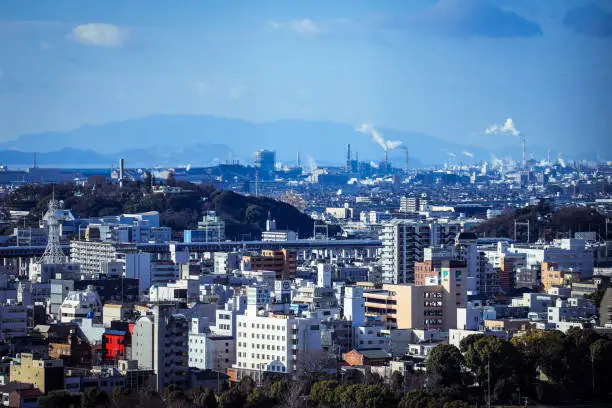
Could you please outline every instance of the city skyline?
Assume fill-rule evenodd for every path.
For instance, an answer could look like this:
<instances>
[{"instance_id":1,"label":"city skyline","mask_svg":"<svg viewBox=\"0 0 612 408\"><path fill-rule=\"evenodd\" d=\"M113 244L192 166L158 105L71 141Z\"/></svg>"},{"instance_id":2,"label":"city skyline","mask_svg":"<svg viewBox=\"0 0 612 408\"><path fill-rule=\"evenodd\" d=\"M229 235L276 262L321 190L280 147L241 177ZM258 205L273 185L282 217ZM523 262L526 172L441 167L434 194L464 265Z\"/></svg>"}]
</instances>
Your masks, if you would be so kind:
<instances>
[{"instance_id":1,"label":"city skyline","mask_svg":"<svg viewBox=\"0 0 612 408\"><path fill-rule=\"evenodd\" d=\"M198 114L245 119L257 123L288 119L343 123L355 127L365 123L380 128L427 134L449 142L491 149L503 144L519 146L509 133L486 134L486 129L512 118L531 144L571 152L591 149L608 158L610 126L605 116L612 106L610 87L612 78L606 67L606 51L610 46L612 13L605 2L568 1L558 2L444 0L410 2L336 2L331 6L316 2L289 7L281 2L262 2L256 10L232 1L214 5L185 1L179 9L157 1L148 13L142 13L143 3L93 5L86 7L70 1L40 2L34 7L6 3L1 6L4 18L0 23L0 51L9 58L0 60L0 119L4 124L0 142L5 144L23 134L73 129L89 124L100 124L162 114Z\"/></svg>"}]
</instances>

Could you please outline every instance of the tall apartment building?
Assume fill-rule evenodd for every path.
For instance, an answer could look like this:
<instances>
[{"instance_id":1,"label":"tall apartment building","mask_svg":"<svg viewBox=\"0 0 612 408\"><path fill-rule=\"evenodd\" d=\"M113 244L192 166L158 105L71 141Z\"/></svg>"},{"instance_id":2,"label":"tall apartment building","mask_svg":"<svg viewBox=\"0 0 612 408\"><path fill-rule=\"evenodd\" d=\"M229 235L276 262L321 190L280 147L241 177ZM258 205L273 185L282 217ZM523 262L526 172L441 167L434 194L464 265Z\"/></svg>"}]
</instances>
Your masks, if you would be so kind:
<instances>
[{"instance_id":1,"label":"tall apartment building","mask_svg":"<svg viewBox=\"0 0 612 408\"><path fill-rule=\"evenodd\" d=\"M260 177L265 178L267 175L275 170L275 161L276 155L275 151L265 150L262 149L255 152L254 157L254 166L258 169L260 173Z\"/></svg>"},{"instance_id":2,"label":"tall apartment building","mask_svg":"<svg viewBox=\"0 0 612 408\"><path fill-rule=\"evenodd\" d=\"M415 196L404 196L400 198L400 212L405 213L417 213L421 211L426 211L428 204L427 198Z\"/></svg>"},{"instance_id":3,"label":"tall apartment building","mask_svg":"<svg viewBox=\"0 0 612 408\"><path fill-rule=\"evenodd\" d=\"M435 329L446 330L457 327L457 308L464 307L466 303L465 280L467 276L467 268L465 263L460 261L445 261L441 268L440 279L440 284L428 285L398 284L384 284L381 290L364 291L365 309L366 316L378 316L388 329Z\"/></svg>"},{"instance_id":4,"label":"tall apartment building","mask_svg":"<svg viewBox=\"0 0 612 408\"><path fill-rule=\"evenodd\" d=\"M70 255L71 263L81 264L81 272L85 275L93 275L101 272L104 264L115 261L120 258L119 254L137 253L137 251L134 244L108 242L86 241L71 241L70 246Z\"/></svg>"},{"instance_id":5,"label":"tall apartment building","mask_svg":"<svg viewBox=\"0 0 612 408\"><path fill-rule=\"evenodd\" d=\"M156 389L159 393L170 384L175 384L183 388L188 388L188 321L185 316L172 313L172 309L168 306L155 305L151 314L138 319L135 325L132 340L132 358L138 361L139 368L152 369L156 376Z\"/></svg>"},{"instance_id":6,"label":"tall apartment building","mask_svg":"<svg viewBox=\"0 0 612 408\"><path fill-rule=\"evenodd\" d=\"M245 267L245 270L260 271L272 271L276 272L276 279L283 280L294 278L297 268L297 253L293 250L282 249L280 250L263 250L261 255L246 255L242 257L242 262Z\"/></svg>"},{"instance_id":7,"label":"tall apartment building","mask_svg":"<svg viewBox=\"0 0 612 408\"><path fill-rule=\"evenodd\" d=\"M423 248L430 246L430 228L428 224L405 220L401 220L395 219L383 225L381 236L383 246L381 259L382 263L382 278L384 283L408 283L414 281L414 263L423 260Z\"/></svg>"}]
</instances>

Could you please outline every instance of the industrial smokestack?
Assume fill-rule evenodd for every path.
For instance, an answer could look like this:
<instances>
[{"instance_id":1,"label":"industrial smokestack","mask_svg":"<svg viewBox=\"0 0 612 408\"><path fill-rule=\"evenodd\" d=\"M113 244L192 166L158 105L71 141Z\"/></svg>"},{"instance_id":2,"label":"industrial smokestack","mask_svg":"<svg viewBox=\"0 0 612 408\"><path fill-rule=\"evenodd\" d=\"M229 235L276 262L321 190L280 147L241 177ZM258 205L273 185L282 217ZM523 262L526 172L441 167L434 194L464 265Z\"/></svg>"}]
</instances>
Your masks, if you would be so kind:
<instances>
[{"instance_id":1,"label":"industrial smokestack","mask_svg":"<svg viewBox=\"0 0 612 408\"><path fill-rule=\"evenodd\" d=\"M388 150L385 150L385 158L384 162L385 166L385 171L388 171L389 170L388 155Z\"/></svg>"},{"instance_id":2,"label":"industrial smokestack","mask_svg":"<svg viewBox=\"0 0 612 408\"><path fill-rule=\"evenodd\" d=\"M347 171L350 171L351 169L351 146L349 143L347 146L347 150L346 167Z\"/></svg>"},{"instance_id":3,"label":"industrial smokestack","mask_svg":"<svg viewBox=\"0 0 612 408\"><path fill-rule=\"evenodd\" d=\"M124 175L124 158L120 158L119 165L119 186L122 187L123 187Z\"/></svg>"},{"instance_id":4,"label":"industrial smokestack","mask_svg":"<svg viewBox=\"0 0 612 408\"><path fill-rule=\"evenodd\" d=\"M405 148L405 166L404 170L406 174L409 172L409 152L407 148Z\"/></svg>"}]
</instances>

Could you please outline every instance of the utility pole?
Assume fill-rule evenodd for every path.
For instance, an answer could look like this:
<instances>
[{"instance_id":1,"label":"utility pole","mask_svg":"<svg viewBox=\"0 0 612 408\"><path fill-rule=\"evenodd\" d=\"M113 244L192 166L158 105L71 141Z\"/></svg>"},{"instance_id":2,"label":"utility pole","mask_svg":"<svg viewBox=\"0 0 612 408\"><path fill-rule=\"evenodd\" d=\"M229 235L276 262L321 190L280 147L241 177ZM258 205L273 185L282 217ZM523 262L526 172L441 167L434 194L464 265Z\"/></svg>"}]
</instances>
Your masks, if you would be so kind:
<instances>
[{"instance_id":1,"label":"utility pole","mask_svg":"<svg viewBox=\"0 0 612 408\"><path fill-rule=\"evenodd\" d=\"M491 398L490 379L490 356L487 363L487 377L488 375L487 384L487 395L488 393L487 400L487 407L490 408L491 408Z\"/></svg>"},{"instance_id":2,"label":"utility pole","mask_svg":"<svg viewBox=\"0 0 612 408\"><path fill-rule=\"evenodd\" d=\"M591 350L591 359L592 371L591 369L592 375L592 387L593 397L595 394L595 380L594 361L594 356L592 348Z\"/></svg>"}]
</instances>

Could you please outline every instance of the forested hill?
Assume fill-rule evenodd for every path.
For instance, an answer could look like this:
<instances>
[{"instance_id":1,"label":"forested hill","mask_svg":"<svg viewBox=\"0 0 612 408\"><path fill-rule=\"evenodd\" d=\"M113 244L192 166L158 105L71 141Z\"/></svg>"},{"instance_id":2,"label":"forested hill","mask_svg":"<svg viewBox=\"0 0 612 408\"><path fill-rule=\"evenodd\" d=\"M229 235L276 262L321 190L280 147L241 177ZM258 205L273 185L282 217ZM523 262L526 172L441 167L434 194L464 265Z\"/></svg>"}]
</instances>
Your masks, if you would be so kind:
<instances>
[{"instance_id":1,"label":"forested hill","mask_svg":"<svg viewBox=\"0 0 612 408\"><path fill-rule=\"evenodd\" d=\"M25 185L14 190L4 200L4 210L26 210L31 212L28 222L32 226L36 225L46 209L54 188L56 199L64 201L64 208L70 209L80 218L103 216L149 211L160 211L161 224L172 228L176 231L193 228L197 228L197 223L207 211L214 210L226 223L226 238L238 240L244 238L259 239L269 212L272 218L276 219L278 229L289 229L298 232L302 238L311 236L313 229L313 220L307 215L288 204L264 197L246 196L231 191L215 190L211 185L200 185L174 180L172 184L183 188L189 192L177 195L152 194L149 187L140 182L128 183L122 188L102 180L95 180L82 187L74 184L42 185ZM6 226L4 233L9 232L13 226Z\"/></svg>"},{"instance_id":2,"label":"forested hill","mask_svg":"<svg viewBox=\"0 0 612 408\"><path fill-rule=\"evenodd\" d=\"M588 207L570 207L562 208L556 211L547 203L512 210L484 222L474 227L473 231L483 237L501 237L514 238L515 221L517 221L517 240L526 242L527 234L527 220L529 224L529 241L534 242L541 238L548 241L552 239L573 237L574 232L596 231L598 239L605 238L605 216Z\"/></svg>"}]
</instances>

